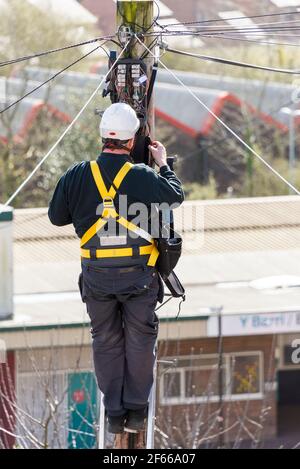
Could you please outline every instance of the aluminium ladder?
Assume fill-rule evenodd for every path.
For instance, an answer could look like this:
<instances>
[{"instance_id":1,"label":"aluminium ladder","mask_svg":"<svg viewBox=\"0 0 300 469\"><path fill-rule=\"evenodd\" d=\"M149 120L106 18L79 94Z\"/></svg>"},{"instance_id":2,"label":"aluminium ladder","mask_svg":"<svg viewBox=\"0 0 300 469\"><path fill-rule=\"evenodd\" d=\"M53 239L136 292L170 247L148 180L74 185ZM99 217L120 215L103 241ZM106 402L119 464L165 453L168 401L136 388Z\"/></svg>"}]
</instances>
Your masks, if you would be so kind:
<instances>
[{"instance_id":1,"label":"aluminium ladder","mask_svg":"<svg viewBox=\"0 0 300 469\"><path fill-rule=\"evenodd\" d=\"M153 384L150 393L149 398L148 413L147 417L146 428L145 449L153 449L154 447L155 416L156 402L157 369L157 360L156 358L153 373ZM103 395L100 391L100 405L99 428L99 436L98 449L102 449L113 448L114 444L114 435L108 433L106 427L106 421L105 410L103 400ZM140 435L141 431L140 433L127 433L128 437L126 444L128 449L134 449L137 435Z\"/></svg>"}]
</instances>

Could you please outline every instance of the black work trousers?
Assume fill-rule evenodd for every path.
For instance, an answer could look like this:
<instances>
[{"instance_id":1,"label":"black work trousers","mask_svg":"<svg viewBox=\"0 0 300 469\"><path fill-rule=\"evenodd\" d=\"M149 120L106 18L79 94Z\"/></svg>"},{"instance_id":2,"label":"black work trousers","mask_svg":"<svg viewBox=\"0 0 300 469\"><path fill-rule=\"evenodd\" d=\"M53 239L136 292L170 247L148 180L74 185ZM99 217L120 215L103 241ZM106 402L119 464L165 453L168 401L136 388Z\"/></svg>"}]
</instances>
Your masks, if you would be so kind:
<instances>
[{"instance_id":1,"label":"black work trousers","mask_svg":"<svg viewBox=\"0 0 300 469\"><path fill-rule=\"evenodd\" d=\"M93 341L93 354L95 371L99 388L104 395L104 404L108 415L114 416L123 415L128 409L139 409L147 406L149 396L153 380L153 370L155 358L155 347L158 331L158 319L155 312L159 291L159 280L157 272L154 268L141 267L127 273L125 269L97 269L97 267L83 265L80 280L81 293L91 320L91 329Z\"/></svg>"}]
</instances>

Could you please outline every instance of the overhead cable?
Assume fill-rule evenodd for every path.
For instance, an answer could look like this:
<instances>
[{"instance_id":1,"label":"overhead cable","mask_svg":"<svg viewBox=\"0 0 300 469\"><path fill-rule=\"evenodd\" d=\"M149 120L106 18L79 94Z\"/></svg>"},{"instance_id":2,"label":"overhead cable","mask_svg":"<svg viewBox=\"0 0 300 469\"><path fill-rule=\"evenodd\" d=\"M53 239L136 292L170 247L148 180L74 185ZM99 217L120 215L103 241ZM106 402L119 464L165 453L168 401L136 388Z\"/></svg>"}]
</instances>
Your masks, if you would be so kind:
<instances>
[{"instance_id":1,"label":"overhead cable","mask_svg":"<svg viewBox=\"0 0 300 469\"><path fill-rule=\"evenodd\" d=\"M237 66L241 67L274 72L287 74L298 75L300 74L300 70L287 69L275 68L253 64L226 59L218 57L211 56L192 53L179 50L167 47L167 51L180 55L197 58L203 60L224 64L228 65Z\"/></svg>"},{"instance_id":2,"label":"overhead cable","mask_svg":"<svg viewBox=\"0 0 300 469\"><path fill-rule=\"evenodd\" d=\"M40 89L44 86L52 81L60 75L90 55L97 50L102 49L103 49L103 44L102 44L93 49L86 54L81 57L62 69L57 72L48 79L31 90L15 101L8 105L4 108L0 110L0 115L7 111L35 92Z\"/></svg>"},{"instance_id":3,"label":"overhead cable","mask_svg":"<svg viewBox=\"0 0 300 469\"><path fill-rule=\"evenodd\" d=\"M257 24L242 26L244 25L235 25L231 24L219 26L220 27L214 26L200 26L196 28L196 26L186 26L186 31L192 31L192 30L201 32L202 31L224 31L239 30L244 31L253 30L257 30L259 29L263 31L272 30L283 30L290 29L299 28L299 20L292 20L294 21L279 22L257 23ZM176 32L176 27L174 26L169 29L169 27L164 28L165 31L169 31ZM179 24L178 23L177 28L182 28L183 25ZM193 28L195 29L188 29Z\"/></svg>"},{"instance_id":4,"label":"overhead cable","mask_svg":"<svg viewBox=\"0 0 300 469\"><path fill-rule=\"evenodd\" d=\"M34 54L21 57L2 62L0 62L0 68L17 63L24 61L30 60L36 58L46 56L50 54L82 46L95 43L99 41L103 41L103 40L107 41L111 40L116 37L113 35L111 36L99 37L91 40L85 41L78 43L58 48L40 52L38 52Z\"/></svg>"},{"instance_id":5,"label":"overhead cable","mask_svg":"<svg viewBox=\"0 0 300 469\"><path fill-rule=\"evenodd\" d=\"M202 33L208 32L217 34L225 32L246 33L258 32L262 33L269 32L284 32L299 31L300 25L288 26L278 26L274 26L258 27L235 27L229 26L231 27L215 28L202 28L191 30L187 30L187 32ZM178 32L176 31L166 30L166 32L170 31L171 32Z\"/></svg>"},{"instance_id":6,"label":"overhead cable","mask_svg":"<svg viewBox=\"0 0 300 469\"><path fill-rule=\"evenodd\" d=\"M205 30L192 30L164 31L155 31L142 34L146 37L157 37L164 36L162 37L191 36L196 36L215 35L216 37L220 37L224 34L230 33L235 35L254 36L260 36L265 37L269 36L276 37L276 32L278 37L300 37L294 33L300 31L300 26L292 31L290 27L287 30L275 29L264 30L256 28L252 28L248 30L240 29L235 28L230 30L217 30L213 31Z\"/></svg>"},{"instance_id":7,"label":"overhead cable","mask_svg":"<svg viewBox=\"0 0 300 469\"><path fill-rule=\"evenodd\" d=\"M276 13L264 14L248 16L240 16L238 17L236 16L224 19L225 18L220 18L204 20L188 22L181 22L180 24L186 25L193 24L203 24L215 22L222 22L234 20L246 20L259 18L270 17L284 16L291 15L299 15L300 13L299 11L293 11L291 12L286 12ZM179 23L170 23L167 25L161 25L160 23L160 26L171 26L175 25L175 26Z\"/></svg>"},{"instance_id":8,"label":"overhead cable","mask_svg":"<svg viewBox=\"0 0 300 469\"><path fill-rule=\"evenodd\" d=\"M234 41L245 42L256 44L258 45L285 46L300 47L300 43L282 42L275 42L271 40L256 39L248 39L240 37L235 37L224 35L222 34L221 36L215 35L205 34L200 37L203 37L211 39L222 39Z\"/></svg>"}]
</instances>

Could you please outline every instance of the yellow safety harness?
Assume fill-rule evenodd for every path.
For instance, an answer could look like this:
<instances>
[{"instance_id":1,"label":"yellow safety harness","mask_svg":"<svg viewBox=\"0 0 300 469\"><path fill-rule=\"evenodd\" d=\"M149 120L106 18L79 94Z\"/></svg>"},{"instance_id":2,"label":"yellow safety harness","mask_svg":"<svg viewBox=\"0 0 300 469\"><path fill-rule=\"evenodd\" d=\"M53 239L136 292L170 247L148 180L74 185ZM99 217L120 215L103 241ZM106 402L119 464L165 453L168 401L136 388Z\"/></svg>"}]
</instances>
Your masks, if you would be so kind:
<instances>
[{"instance_id":1,"label":"yellow safety harness","mask_svg":"<svg viewBox=\"0 0 300 469\"><path fill-rule=\"evenodd\" d=\"M107 223L109 218L114 218L119 224L143 238L147 240L150 244L139 247L139 255L149 255L147 266L155 266L159 253L154 240L148 233L118 214L115 209L113 201L119 188L124 179L133 166L133 164L126 162L122 167L116 176L110 189L107 191L97 162L93 160L90 164L93 177L103 202L103 210L100 217L86 232L83 236L80 243L81 251L81 257L88 259L92 258L91 249L84 249L84 247ZM132 247L117 248L97 249L93 254L97 259L123 257L131 257L134 255Z\"/></svg>"}]
</instances>

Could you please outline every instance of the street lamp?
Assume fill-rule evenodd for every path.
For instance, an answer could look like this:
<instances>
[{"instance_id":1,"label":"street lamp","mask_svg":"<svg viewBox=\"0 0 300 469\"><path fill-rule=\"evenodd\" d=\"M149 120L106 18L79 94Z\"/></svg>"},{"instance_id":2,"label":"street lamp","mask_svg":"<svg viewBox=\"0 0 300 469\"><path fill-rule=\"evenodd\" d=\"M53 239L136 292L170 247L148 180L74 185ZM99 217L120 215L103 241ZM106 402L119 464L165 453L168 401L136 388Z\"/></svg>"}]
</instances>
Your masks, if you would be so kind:
<instances>
[{"instance_id":1,"label":"street lamp","mask_svg":"<svg viewBox=\"0 0 300 469\"><path fill-rule=\"evenodd\" d=\"M297 110L286 107L283 107L280 111L288 115L289 115L289 163L290 183L294 185L295 169L295 164L296 160L295 153L295 118L299 116L300 116L300 110ZM289 192L292 192L291 188Z\"/></svg>"}]
</instances>

